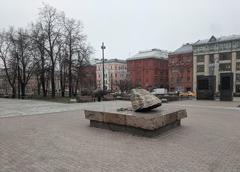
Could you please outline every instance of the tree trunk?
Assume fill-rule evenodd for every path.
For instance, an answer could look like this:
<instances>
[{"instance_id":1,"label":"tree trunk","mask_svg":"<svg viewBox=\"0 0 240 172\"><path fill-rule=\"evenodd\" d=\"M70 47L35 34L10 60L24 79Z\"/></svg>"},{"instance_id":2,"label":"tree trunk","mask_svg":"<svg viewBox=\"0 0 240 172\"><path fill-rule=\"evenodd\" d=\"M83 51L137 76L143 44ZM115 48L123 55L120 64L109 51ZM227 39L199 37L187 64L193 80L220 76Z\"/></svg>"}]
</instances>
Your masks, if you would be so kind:
<instances>
[{"instance_id":1,"label":"tree trunk","mask_svg":"<svg viewBox=\"0 0 240 172\"><path fill-rule=\"evenodd\" d=\"M22 83L21 84L21 98L24 99L26 95L25 94L26 88L26 84Z\"/></svg>"},{"instance_id":2,"label":"tree trunk","mask_svg":"<svg viewBox=\"0 0 240 172\"><path fill-rule=\"evenodd\" d=\"M62 65L60 65L60 82L61 92L61 96L64 97L65 95L65 91L62 89L64 89L63 82L63 72Z\"/></svg>"},{"instance_id":3,"label":"tree trunk","mask_svg":"<svg viewBox=\"0 0 240 172\"><path fill-rule=\"evenodd\" d=\"M65 97L65 90L61 90L61 96L64 97Z\"/></svg>"},{"instance_id":4,"label":"tree trunk","mask_svg":"<svg viewBox=\"0 0 240 172\"><path fill-rule=\"evenodd\" d=\"M71 70L72 66L71 62L72 63L70 58L69 62L70 60L69 65L69 96L71 99L72 95L72 71Z\"/></svg>"},{"instance_id":5,"label":"tree trunk","mask_svg":"<svg viewBox=\"0 0 240 172\"><path fill-rule=\"evenodd\" d=\"M18 99L22 98L21 97L20 92L21 92L20 88L21 90L21 83L20 85L21 81L20 71L19 62L19 58L17 55L17 79L18 77L17 81L18 79L17 85L18 83Z\"/></svg>"},{"instance_id":6,"label":"tree trunk","mask_svg":"<svg viewBox=\"0 0 240 172\"><path fill-rule=\"evenodd\" d=\"M41 94L41 78L40 80L38 75L37 78L37 93L39 97Z\"/></svg>"},{"instance_id":7,"label":"tree trunk","mask_svg":"<svg viewBox=\"0 0 240 172\"><path fill-rule=\"evenodd\" d=\"M66 86L65 88L66 84L66 74L65 69L65 65L64 63L63 76L63 83L62 94L64 98L65 96L65 90Z\"/></svg>"},{"instance_id":8,"label":"tree trunk","mask_svg":"<svg viewBox=\"0 0 240 172\"><path fill-rule=\"evenodd\" d=\"M41 75L41 88L42 86L43 97L46 97L47 95L45 84L45 77L44 79Z\"/></svg>"},{"instance_id":9,"label":"tree trunk","mask_svg":"<svg viewBox=\"0 0 240 172\"><path fill-rule=\"evenodd\" d=\"M69 48L69 96L71 99L72 95L72 87L73 89L72 80L72 40L70 37ZM71 33L70 36L71 38Z\"/></svg>"},{"instance_id":10,"label":"tree trunk","mask_svg":"<svg viewBox=\"0 0 240 172\"><path fill-rule=\"evenodd\" d=\"M55 98L55 73L54 68L52 68L51 73L51 86L52 90L51 88L52 92L52 98Z\"/></svg>"},{"instance_id":11,"label":"tree trunk","mask_svg":"<svg viewBox=\"0 0 240 172\"><path fill-rule=\"evenodd\" d=\"M41 58L41 70L40 79L42 88L43 96L44 97L48 96L47 95L46 89L45 78L45 65L44 52L44 48L42 47L40 48Z\"/></svg>"},{"instance_id":12,"label":"tree trunk","mask_svg":"<svg viewBox=\"0 0 240 172\"><path fill-rule=\"evenodd\" d=\"M41 73L40 80L43 94L43 97L46 97L47 95L45 84L45 73L43 70Z\"/></svg>"},{"instance_id":13,"label":"tree trunk","mask_svg":"<svg viewBox=\"0 0 240 172\"><path fill-rule=\"evenodd\" d=\"M37 95L40 96L41 92L40 94L41 87L41 83L40 78L38 74L36 74L37 84Z\"/></svg>"},{"instance_id":14,"label":"tree trunk","mask_svg":"<svg viewBox=\"0 0 240 172\"><path fill-rule=\"evenodd\" d=\"M77 97L77 92L79 85L79 79L76 79L75 94Z\"/></svg>"},{"instance_id":15,"label":"tree trunk","mask_svg":"<svg viewBox=\"0 0 240 172\"><path fill-rule=\"evenodd\" d=\"M14 86L12 86L12 98L16 98L16 87Z\"/></svg>"}]
</instances>

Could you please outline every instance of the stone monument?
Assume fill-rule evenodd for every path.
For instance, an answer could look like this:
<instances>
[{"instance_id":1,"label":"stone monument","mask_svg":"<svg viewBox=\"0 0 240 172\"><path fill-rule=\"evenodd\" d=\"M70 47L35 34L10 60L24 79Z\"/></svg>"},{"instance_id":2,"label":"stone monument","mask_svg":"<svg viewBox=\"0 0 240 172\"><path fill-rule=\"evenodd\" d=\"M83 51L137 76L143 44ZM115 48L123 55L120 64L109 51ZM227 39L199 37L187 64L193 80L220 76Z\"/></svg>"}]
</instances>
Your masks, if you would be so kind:
<instances>
[{"instance_id":1,"label":"stone monument","mask_svg":"<svg viewBox=\"0 0 240 172\"><path fill-rule=\"evenodd\" d=\"M158 107L161 106L161 100L155 96L151 94L147 90L141 89L132 89L131 92L131 98L130 98L132 105L133 110L137 112L139 112L150 111L150 110Z\"/></svg>"},{"instance_id":2,"label":"stone monument","mask_svg":"<svg viewBox=\"0 0 240 172\"><path fill-rule=\"evenodd\" d=\"M152 95L147 91L142 89L133 89L131 92L131 101L132 107L126 108L115 106L103 107L89 110L85 110L85 118L90 120L90 126L92 127L109 129L113 131L118 131L127 132L136 135L151 137L156 136L165 131L176 127L180 126L181 119L187 117L187 113L185 109L172 108L161 106L161 100L156 97Z\"/></svg>"}]
</instances>

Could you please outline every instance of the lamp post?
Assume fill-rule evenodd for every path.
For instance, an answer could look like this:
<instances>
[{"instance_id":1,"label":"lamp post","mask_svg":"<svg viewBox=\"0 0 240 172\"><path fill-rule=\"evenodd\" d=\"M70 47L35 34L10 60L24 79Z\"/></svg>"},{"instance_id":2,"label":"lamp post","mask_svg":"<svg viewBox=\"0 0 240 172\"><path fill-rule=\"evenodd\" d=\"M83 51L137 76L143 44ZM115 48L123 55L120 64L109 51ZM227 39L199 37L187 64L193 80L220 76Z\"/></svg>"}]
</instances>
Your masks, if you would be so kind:
<instances>
[{"instance_id":1,"label":"lamp post","mask_svg":"<svg viewBox=\"0 0 240 172\"><path fill-rule=\"evenodd\" d=\"M105 44L104 46L104 42L102 42L102 47L101 45L102 53L102 63L103 77L103 93L105 90L105 77L104 64L104 49L106 49Z\"/></svg>"}]
</instances>

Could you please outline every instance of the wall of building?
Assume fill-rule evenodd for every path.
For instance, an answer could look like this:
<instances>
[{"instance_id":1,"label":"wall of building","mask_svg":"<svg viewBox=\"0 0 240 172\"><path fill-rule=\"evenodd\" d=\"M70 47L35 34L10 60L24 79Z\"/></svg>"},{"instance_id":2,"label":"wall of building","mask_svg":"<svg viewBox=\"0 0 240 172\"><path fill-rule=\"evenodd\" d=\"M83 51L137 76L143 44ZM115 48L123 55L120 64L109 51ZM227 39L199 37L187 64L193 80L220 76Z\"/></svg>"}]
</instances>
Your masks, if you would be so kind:
<instances>
[{"instance_id":1,"label":"wall of building","mask_svg":"<svg viewBox=\"0 0 240 172\"><path fill-rule=\"evenodd\" d=\"M240 93L240 40L232 40L230 41L229 41L218 43L205 44L201 45L196 45L194 46L193 57L193 89L196 90L197 86L197 75L215 75L216 77L216 92L219 92L220 78L220 73L232 72L234 77L233 78L233 91L236 92Z\"/></svg>"},{"instance_id":2,"label":"wall of building","mask_svg":"<svg viewBox=\"0 0 240 172\"><path fill-rule=\"evenodd\" d=\"M184 54L175 54L169 55L168 61L169 73L169 90L172 91L192 91L193 79L193 54L191 53L186 53Z\"/></svg>"},{"instance_id":3,"label":"wall of building","mask_svg":"<svg viewBox=\"0 0 240 172\"><path fill-rule=\"evenodd\" d=\"M128 74L129 80L130 80L133 87L137 86L141 86L142 88L149 89L153 88L160 87L168 88L168 60L166 59L148 58L143 59L129 60L127 62Z\"/></svg>"},{"instance_id":4,"label":"wall of building","mask_svg":"<svg viewBox=\"0 0 240 172\"><path fill-rule=\"evenodd\" d=\"M80 89L83 90L88 90L92 91L96 89L96 65L89 65L87 66L83 66L81 70L82 76L80 79Z\"/></svg>"},{"instance_id":5,"label":"wall of building","mask_svg":"<svg viewBox=\"0 0 240 172\"><path fill-rule=\"evenodd\" d=\"M126 80L127 70L127 65L126 63L114 62L105 62L104 67L105 77L105 86L107 90L112 91L118 91L119 89L118 84L120 81L121 80ZM97 88L103 89L103 74L102 63L97 63L96 66L96 76Z\"/></svg>"}]
</instances>

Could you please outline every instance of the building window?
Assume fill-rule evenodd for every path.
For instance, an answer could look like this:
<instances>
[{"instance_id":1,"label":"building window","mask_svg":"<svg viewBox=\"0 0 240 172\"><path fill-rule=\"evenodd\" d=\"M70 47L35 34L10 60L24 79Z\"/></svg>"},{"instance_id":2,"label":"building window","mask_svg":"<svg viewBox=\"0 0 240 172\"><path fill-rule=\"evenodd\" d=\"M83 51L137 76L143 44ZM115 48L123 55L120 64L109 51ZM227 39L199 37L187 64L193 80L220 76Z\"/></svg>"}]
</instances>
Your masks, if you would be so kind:
<instances>
[{"instance_id":1,"label":"building window","mask_svg":"<svg viewBox=\"0 0 240 172\"><path fill-rule=\"evenodd\" d=\"M240 82L240 74L236 74L236 82Z\"/></svg>"},{"instance_id":2,"label":"building window","mask_svg":"<svg viewBox=\"0 0 240 172\"><path fill-rule=\"evenodd\" d=\"M201 56L197 56L197 62L204 62L204 55L199 55Z\"/></svg>"},{"instance_id":3,"label":"building window","mask_svg":"<svg viewBox=\"0 0 240 172\"><path fill-rule=\"evenodd\" d=\"M215 66L210 66L209 64L209 75L214 75Z\"/></svg>"},{"instance_id":4,"label":"building window","mask_svg":"<svg viewBox=\"0 0 240 172\"><path fill-rule=\"evenodd\" d=\"M231 64L229 63L225 63L223 64L219 64L219 71L231 71Z\"/></svg>"},{"instance_id":5,"label":"building window","mask_svg":"<svg viewBox=\"0 0 240 172\"><path fill-rule=\"evenodd\" d=\"M214 56L215 55L211 54L209 56L209 62L210 64L214 63Z\"/></svg>"},{"instance_id":6,"label":"building window","mask_svg":"<svg viewBox=\"0 0 240 172\"><path fill-rule=\"evenodd\" d=\"M240 72L240 62L237 62L236 65L236 70L239 70Z\"/></svg>"},{"instance_id":7,"label":"building window","mask_svg":"<svg viewBox=\"0 0 240 172\"><path fill-rule=\"evenodd\" d=\"M197 65L197 72L204 72L204 65Z\"/></svg>"},{"instance_id":8,"label":"building window","mask_svg":"<svg viewBox=\"0 0 240 172\"><path fill-rule=\"evenodd\" d=\"M236 59L240 59L240 51L239 51L237 52L236 53Z\"/></svg>"},{"instance_id":9,"label":"building window","mask_svg":"<svg viewBox=\"0 0 240 172\"><path fill-rule=\"evenodd\" d=\"M232 54L233 53L220 53L219 56L219 60L231 60Z\"/></svg>"},{"instance_id":10,"label":"building window","mask_svg":"<svg viewBox=\"0 0 240 172\"><path fill-rule=\"evenodd\" d=\"M239 93L240 93L240 85L236 85L236 92Z\"/></svg>"}]
</instances>

